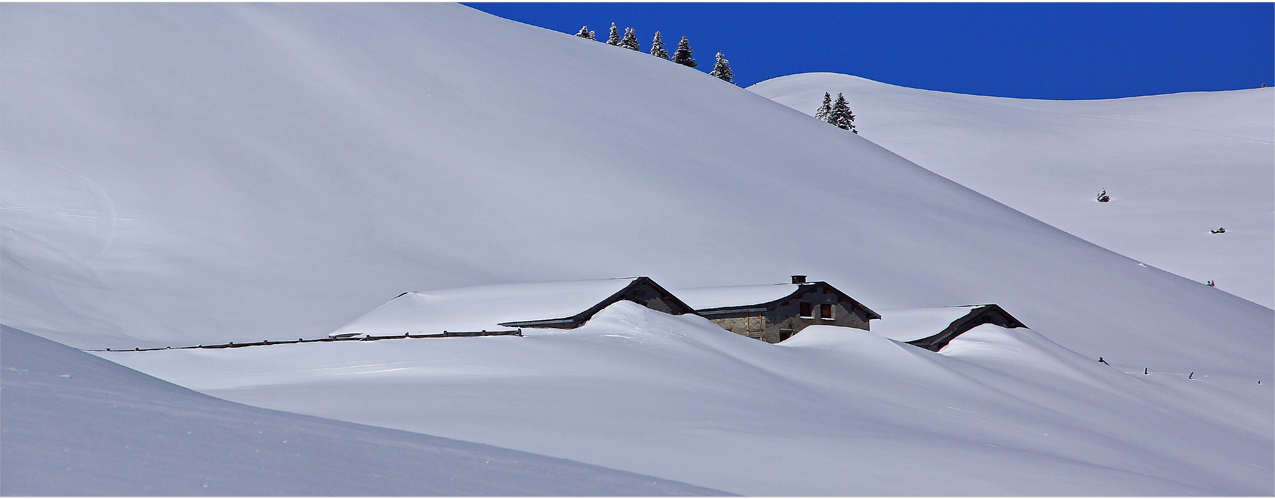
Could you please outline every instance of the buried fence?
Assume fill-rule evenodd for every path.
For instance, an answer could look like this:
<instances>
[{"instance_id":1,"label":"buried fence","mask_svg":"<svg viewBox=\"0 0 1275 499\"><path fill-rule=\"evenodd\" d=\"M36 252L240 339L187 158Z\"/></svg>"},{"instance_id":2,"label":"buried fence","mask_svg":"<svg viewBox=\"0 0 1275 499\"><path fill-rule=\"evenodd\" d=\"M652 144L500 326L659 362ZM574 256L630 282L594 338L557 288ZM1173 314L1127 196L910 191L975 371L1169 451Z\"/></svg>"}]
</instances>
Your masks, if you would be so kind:
<instances>
[{"instance_id":1,"label":"buried fence","mask_svg":"<svg viewBox=\"0 0 1275 499\"><path fill-rule=\"evenodd\" d=\"M360 335L345 337L334 337L311 339L300 338L296 340L264 340L256 342L228 342L223 344L199 345L191 346L138 348L128 349L87 349L83 351L98 352L123 352L192 349L218 349L305 343L339 342L352 341L372 341L396 339L495 336L523 336L520 328L515 330L479 331L445 331L434 334L414 334L406 333L399 335L376 336L372 335Z\"/></svg>"}]
</instances>

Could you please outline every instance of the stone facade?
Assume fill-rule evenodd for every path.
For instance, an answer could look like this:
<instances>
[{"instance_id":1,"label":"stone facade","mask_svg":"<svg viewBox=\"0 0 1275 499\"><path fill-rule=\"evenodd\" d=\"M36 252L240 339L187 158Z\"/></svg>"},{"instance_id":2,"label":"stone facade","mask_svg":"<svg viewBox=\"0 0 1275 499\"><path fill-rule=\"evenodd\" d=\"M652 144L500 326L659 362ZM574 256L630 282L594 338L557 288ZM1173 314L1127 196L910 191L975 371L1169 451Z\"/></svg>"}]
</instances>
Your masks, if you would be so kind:
<instances>
[{"instance_id":1,"label":"stone facade","mask_svg":"<svg viewBox=\"0 0 1275 499\"><path fill-rule=\"evenodd\" d=\"M773 343L783 341L810 325L829 325L869 330L869 321L880 316L825 283L818 282L801 285L792 295L770 303L696 311L698 314L737 334Z\"/></svg>"}]
</instances>

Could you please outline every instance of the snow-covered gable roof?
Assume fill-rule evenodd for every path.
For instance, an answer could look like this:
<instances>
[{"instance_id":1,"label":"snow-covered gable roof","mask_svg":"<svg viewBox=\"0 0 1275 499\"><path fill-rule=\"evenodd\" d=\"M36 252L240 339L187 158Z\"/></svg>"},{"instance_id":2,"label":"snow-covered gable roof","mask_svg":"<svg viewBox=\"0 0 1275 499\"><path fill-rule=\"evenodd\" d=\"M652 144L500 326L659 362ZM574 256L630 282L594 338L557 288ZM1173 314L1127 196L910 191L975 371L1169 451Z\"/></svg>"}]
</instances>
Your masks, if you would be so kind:
<instances>
[{"instance_id":1,"label":"snow-covered gable roof","mask_svg":"<svg viewBox=\"0 0 1275 499\"><path fill-rule=\"evenodd\" d=\"M799 284L771 284L769 285L756 285L713 287L695 288L674 290L675 294L695 310L699 310L762 304L773 302L794 294L799 290Z\"/></svg>"},{"instance_id":2,"label":"snow-covered gable roof","mask_svg":"<svg viewBox=\"0 0 1275 499\"><path fill-rule=\"evenodd\" d=\"M882 319L872 325L871 331L887 338L908 343L933 351L938 351L944 347L954 338L982 324L991 324L1006 328L1027 327L1023 323L996 304L984 304L931 308L885 310Z\"/></svg>"},{"instance_id":3,"label":"snow-covered gable roof","mask_svg":"<svg viewBox=\"0 0 1275 499\"><path fill-rule=\"evenodd\" d=\"M491 285L405 293L334 331L333 334L361 333L372 335L433 334L445 331L487 331L511 329L501 323L569 318L586 311L616 294L643 278L627 278Z\"/></svg>"},{"instance_id":4,"label":"snow-covered gable roof","mask_svg":"<svg viewBox=\"0 0 1275 499\"><path fill-rule=\"evenodd\" d=\"M697 312L716 309L755 307L771 305L815 286L823 286L847 299L867 312L870 318L876 319L878 314L843 292L821 280L798 284L776 284L714 287L694 288L674 290L673 293Z\"/></svg>"},{"instance_id":5,"label":"snow-covered gable roof","mask_svg":"<svg viewBox=\"0 0 1275 499\"><path fill-rule=\"evenodd\" d=\"M872 323L870 331L877 334L893 340L905 342L915 341L933 336L948 328L955 321L970 314L973 310L984 305L971 305L969 306L883 310L881 319Z\"/></svg>"}]
</instances>

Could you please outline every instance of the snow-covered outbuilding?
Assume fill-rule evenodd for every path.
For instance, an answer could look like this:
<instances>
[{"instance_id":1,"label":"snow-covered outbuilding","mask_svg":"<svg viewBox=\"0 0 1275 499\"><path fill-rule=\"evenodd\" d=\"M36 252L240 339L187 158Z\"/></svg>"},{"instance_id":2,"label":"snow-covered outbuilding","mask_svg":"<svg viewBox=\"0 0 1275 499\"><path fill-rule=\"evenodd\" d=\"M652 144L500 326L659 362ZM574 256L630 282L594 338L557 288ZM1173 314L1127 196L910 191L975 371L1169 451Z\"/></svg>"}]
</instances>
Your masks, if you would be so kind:
<instances>
[{"instance_id":1,"label":"snow-covered outbuilding","mask_svg":"<svg viewBox=\"0 0 1275 499\"><path fill-rule=\"evenodd\" d=\"M880 315L831 285L823 281L806 282L805 276L793 276L791 284L780 284L679 289L675 291L678 297L694 308L694 312L732 332L772 343L783 341L810 325L831 325L869 330L869 320L880 319Z\"/></svg>"},{"instance_id":2,"label":"snow-covered outbuilding","mask_svg":"<svg viewBox=\"0 0 1275 499\"><path fill-rule=\"evenodd\" d=\"M875 323L873 332L894 340L904 342L936 352L943 348L954 338L982 324L991 324L1006 328L1021 328L1026 326L996 304L973 305L929 308L883 310L882 318Z\"/></svg>"},{"instance_id":3,"label":"snow-covered outbuilding","mask_svg":"<svg viewBox=\"0 0 1275 499\"><path fill-rule=\"evenodd\" d=\"M330 333L331 337L416 335L449 332L476 332L531 328L556 328L567 329L579 327L600 310L620 300L628 300L658 311L676 315L693 312L691 308L648 277L491 285L405 293Z\"/></svg>"}]
</instances>

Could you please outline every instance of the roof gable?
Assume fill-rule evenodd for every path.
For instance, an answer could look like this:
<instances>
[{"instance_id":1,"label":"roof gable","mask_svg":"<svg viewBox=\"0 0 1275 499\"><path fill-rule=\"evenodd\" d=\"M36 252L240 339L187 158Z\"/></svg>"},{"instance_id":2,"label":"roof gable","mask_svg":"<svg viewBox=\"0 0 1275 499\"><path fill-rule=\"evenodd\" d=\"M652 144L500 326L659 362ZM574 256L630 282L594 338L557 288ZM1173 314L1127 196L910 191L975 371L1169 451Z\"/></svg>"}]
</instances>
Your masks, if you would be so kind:
<instances>
[{"instance_id":1,"label":"roof gable","mask_svg":"<svg viewBox=\"0 0 1275 499\"><path fill-rule=\"evenodd\" d=\"M867 313L870 319L879 319L880 315L833 286L823 281L814 281L809 283L715 287L680 289L675 291L678 297L694 308L696 312L717 311L735 309L770 307L815 290L823 288L863 310Z\"/></svg>"},{"instance_id":2,"label":"roof gable","mask_svg":"<svg viewBox=\"0 0 1275 499\"><path fill-rule=\"evenodd\" d=\"M424 332L493 330L508 328L500 323L574 317L591 309L644 278L620 278L612 279L490 285L405 293L337 329L335 334L360 333L383 335Z\"/></svg>"}]
</instances>

